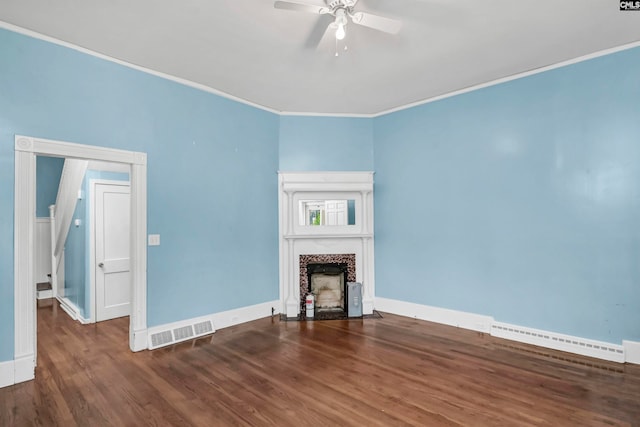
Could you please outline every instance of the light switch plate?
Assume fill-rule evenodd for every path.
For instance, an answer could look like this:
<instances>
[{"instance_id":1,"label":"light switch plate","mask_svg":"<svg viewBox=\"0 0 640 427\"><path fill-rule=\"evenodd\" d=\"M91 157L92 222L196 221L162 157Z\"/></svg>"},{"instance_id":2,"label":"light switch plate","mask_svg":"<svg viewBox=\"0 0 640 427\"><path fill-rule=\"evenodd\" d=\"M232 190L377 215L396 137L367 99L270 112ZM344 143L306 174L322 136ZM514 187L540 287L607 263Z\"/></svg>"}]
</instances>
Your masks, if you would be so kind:
<instances>
[{"instance_id":1,"label":"light switch plate","mask_svg":"<svg viewBox=\"0 0 640 427\"><path fill-rule=\"evenodd\" d=\"M160 235L158 234L151 234L149 235L148 236L148 246L159 246L160 244Z\"/></svg>"}]
</instances>

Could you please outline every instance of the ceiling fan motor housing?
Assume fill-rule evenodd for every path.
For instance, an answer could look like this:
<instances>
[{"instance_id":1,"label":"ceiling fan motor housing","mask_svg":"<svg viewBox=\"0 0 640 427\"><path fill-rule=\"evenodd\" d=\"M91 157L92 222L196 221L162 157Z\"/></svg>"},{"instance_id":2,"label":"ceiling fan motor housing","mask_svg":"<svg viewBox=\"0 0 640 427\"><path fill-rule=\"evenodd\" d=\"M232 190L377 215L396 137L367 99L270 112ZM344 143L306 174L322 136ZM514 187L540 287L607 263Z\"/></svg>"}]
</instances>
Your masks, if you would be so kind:
<instances>
[{"instance_id":1,"label":"ceiling fan motor housing","mask_svg":"<svg viewBox=\"0 0 640 427\"><path fill-rule=\"evenodd\" d=\"M334 11L340 8L347 9L351 8L356 5L357 0L325 0L327 7Z\"/></svg>"}]
</instances>

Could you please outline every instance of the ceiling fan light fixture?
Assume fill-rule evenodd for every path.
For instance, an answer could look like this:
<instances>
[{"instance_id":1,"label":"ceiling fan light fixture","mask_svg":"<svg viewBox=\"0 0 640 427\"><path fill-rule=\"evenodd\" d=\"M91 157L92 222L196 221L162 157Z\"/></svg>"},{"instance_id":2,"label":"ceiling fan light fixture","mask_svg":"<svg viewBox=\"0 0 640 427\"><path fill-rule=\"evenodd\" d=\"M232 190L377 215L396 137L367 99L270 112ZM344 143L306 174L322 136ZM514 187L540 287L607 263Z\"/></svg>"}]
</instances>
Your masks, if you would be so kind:
<instances>
[{"instance_id":1,"label":"ceiling fan light fixture","mask_svg":"<svg viewBox=\"0 0 640 427\"><path fill-rule=\"evenodd\" d=\"M306 3L307 0L277 0L274 4L274 8L296 11L306 12L319 15L323 15L327 14L334 17L333 22L330 23L324 34L330 37L332 29L334 32L336 43L345 39L346 35L346 26L350 23L390 34L397 34L400 30L402 26L402 21L366 12L356 12L354 9L358 3L358 0L324 0L325 6L319 6ZM320 44L321 40L325 36L322 35L316 44ZM314 34L318 32L314 30Z\"/></svg>"},{"instance_id":2,"label":"ceiling fan light fixture","mask_svg":"<svg viewBox=\"0 0 640 427\"><path fill-rule=\"evenodd\" d=\"M336 29L335 36L337 40L342 40L346 37L346 32L345 27L347 23L346 12L344 8L340 8L335 11L336 20L335 21Z\"/></svg>"}]
</instances>

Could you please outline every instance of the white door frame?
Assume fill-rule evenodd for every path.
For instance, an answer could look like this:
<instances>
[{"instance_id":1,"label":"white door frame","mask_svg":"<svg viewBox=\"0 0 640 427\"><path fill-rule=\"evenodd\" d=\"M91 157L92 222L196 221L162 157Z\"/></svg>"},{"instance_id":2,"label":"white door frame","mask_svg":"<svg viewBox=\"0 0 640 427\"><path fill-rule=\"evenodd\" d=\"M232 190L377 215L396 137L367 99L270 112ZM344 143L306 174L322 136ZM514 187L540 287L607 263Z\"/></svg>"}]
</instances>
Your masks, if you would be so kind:
<instances>
[{"instance_id":1,"label":"white door frame","mask_svg":"<svg viewBox=\"0 0 640 427\"><path fill-rule=\"evenodd\" d=\"M89 303L90 305L90 312L89 323L96 323L96 269L96 248L95 205L96 201L95 194L95 189L96 185L100 184L125 186L130 187L130 181L123 181L103 179L91 179L89 183L90 192L89 196L90 208L90 229L89 233L90 239L89 251L90 285L89 289L90 295Z\"/></svg>"},{"instance_id":2,"label":"white door frame","mask_svg":"<svg viewBox=\"0 0 640 427\"><path fill-rule=\"evenodd\" d=\"M130 181L131 189L131 275L132 285L130 325L129 330L129 345L132 352L147 349L147 277L146 273L147 255L146 239L147 227L147 158L146 153L121 150L15 135L14 237L14 318L15 332L14 363L14 383L30 380L35 377L36 349L37 334L35 286L34 279L35 232L36 156L41 155L103 161L127 164L131 167Z\"/></svg>"}]
</instances>

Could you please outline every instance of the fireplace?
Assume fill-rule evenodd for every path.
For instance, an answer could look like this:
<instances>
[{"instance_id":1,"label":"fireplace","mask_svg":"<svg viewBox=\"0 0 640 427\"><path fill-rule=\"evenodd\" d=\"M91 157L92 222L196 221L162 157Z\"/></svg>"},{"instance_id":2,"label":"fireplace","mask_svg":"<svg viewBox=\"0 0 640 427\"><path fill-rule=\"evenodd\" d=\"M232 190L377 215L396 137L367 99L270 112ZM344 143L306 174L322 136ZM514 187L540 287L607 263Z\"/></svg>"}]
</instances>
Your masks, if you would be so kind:
<instances>
[{"instance_id":1,"label":"fireplace","mask_svg":"<svg viewBox=\"0 0 640 427\"><path fill-rule=\"evenodd\" d=\"M363 316L373 313L375 293L374 263L373 172L279 172L279 235L280 267L280 301L287 318L305 319L305 298L312 289L315 275L319 281L314 291L320 310L330 312L341 311L343 317L349 310L349 301L344 294L349 292L348 282L361 283L361 306ZM315 211L315 216L309 213Z\"/></svg>"},{"instance_id":2,"label":"fireplace","mask_svg":"<svg viewBox=\"0 0 640 427\"><path fill-rule=\"evenodd\" d=\"M308 292L312 293L315 297L315 311L319 314L334 312L339 313L345 313L346 302L345 299L346 293L345 286L347 282L347 268L346 264L335 264L311 264L307 266L308 274L308 283L309 287Z\"/></svg>"},{"instance_id":3,"label":"fireplace","mask_svg":"<svg viewBox=\"0 0 640 427\"><path fill-rule=\"evenodd\" d=\"M346 283L356 281L356 254L322 254L320 255L300 255L299 259L300 269L300 308L301 318L305 318L305 298L308 293L313 293L316 299L316 317L329 318L334 314L339 317L346 315Z\"/></svg>"}]
</instances>

